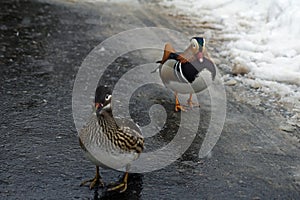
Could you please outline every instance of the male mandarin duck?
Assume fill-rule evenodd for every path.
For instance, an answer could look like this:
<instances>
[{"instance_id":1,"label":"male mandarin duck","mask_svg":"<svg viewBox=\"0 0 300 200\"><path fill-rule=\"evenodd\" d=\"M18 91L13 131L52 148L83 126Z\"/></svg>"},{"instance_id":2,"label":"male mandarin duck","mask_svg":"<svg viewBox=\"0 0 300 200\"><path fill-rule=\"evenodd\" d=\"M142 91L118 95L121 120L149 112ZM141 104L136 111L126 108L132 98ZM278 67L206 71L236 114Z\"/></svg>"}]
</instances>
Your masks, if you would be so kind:
<instances>
[{"instance_id":1,"label":"male mandarin duck","mask_svg":"<svg viewBox=\"0 0 300 200\"><path fill-rule=\"evenodd\" d=\"M168 43L165 45L164 52L162 60L156 63L160 63L159 70L160 76L165 86L169 88L175 92L175 112L180 110L185 111L184 107L180 105L178 98L178 93L185 94L191 94L187 102L190 107L192 107L197 104L192 102L192 94L200 92L207 88L214 80L216 75L216 68L214 63L205 54L205 39L201 37L194 37L190 40L190 44L184 52L176 52L172 45Z\"/></svg>"}]
</instances>

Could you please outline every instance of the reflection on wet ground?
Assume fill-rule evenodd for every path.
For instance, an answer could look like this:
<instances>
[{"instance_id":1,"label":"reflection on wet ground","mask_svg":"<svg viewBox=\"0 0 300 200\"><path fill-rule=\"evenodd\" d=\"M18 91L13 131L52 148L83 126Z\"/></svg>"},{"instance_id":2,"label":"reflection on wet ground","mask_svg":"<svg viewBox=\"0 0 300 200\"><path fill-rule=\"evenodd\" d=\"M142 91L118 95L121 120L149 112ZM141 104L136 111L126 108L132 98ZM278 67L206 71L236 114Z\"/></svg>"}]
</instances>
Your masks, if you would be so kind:
<instances>
[{"instance_id":1,"label":"reflection on wet ground","mask_svg":"<svg viewBox=\"0 0 300 200\"><path fill-rule=\"evenodd\" d=\"M114 33L142 24L142 21L152 21L140 13L135 16L128 10L117 5L104 4L97 7L90 4L71 3L65 4L42 3L35 1L1 0L0 5L0 66L0 119L1 123L0 136L1 141L0 148L0 199L26 198L31 199L192 199L243 198L252 199L268 198L299 199L299 182L292 173L299 167L299 148L290 144L286 137L278 133L272 120L266 118L263 113L244 105L237 104L228 97L227 108L227 118L221 138L210 156L202 159L197 158L210 118L210 107L208 94L204 92L202 100L201 117L198 133L190 147L182 157L163 169L148 173L130 175L128 189L124 194L108 193L100 188L96 191L91 191L86 187L79 187L81 181L94 175L94 166L83 155L79 146L72 115L72 88L77 71L86 55L100 42ZM168 143L177 132L180 115L173 112L174 101L172 93L163 87L156 85L149 85L136 91L130 102L132 118L141 125L149 123L148 110L153 103L162 104L167 111L167 121L160 133L146 140L146 152L158 148ZM118 58L107 72L105 84L113 85L118 78L129 69L143 61L134 58L129 54ZM112 170L101 170L104 181L108 183L115 181L123 174ZM124 66L117 72L112 70L117 66Z\"/></svg>"}]
</instances>

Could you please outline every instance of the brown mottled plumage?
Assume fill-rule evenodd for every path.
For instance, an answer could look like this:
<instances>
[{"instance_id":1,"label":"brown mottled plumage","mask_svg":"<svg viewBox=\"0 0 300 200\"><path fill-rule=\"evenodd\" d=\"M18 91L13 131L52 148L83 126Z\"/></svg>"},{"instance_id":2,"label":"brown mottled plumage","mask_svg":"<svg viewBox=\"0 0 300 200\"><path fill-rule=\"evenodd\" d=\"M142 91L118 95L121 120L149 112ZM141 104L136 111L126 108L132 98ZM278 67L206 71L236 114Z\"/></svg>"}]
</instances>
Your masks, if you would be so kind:
<instances>
[{"instance_id":1,"label":"brown mottled plumage","mask_svg":"<svg viewBox=\"0 0 300 200\"><path fill-rule=\"evenodd\" d=\"M123 192L127 189L127 184L128 172L131 162L137 159L144 148L144 140L139 129L136 124L131 121L124 119L115 119L112 114L111 105L111 93L106 86L105 88L101 86L97 88L95 101L96 111L90 118L87 123L82 129L79 134L79 142L81 147L84 151L88 159L92 161L96 166L96 175L94 179L83 182L81 185L91 181L90 188L91 190L95 185L99 183L103 186L104 185L99 174L99 166L103 168L109 168L118 169L126 166L126 172L122 183L113 187L108 189L109 191L116 190Z\"/></svg>"}]
</instances>

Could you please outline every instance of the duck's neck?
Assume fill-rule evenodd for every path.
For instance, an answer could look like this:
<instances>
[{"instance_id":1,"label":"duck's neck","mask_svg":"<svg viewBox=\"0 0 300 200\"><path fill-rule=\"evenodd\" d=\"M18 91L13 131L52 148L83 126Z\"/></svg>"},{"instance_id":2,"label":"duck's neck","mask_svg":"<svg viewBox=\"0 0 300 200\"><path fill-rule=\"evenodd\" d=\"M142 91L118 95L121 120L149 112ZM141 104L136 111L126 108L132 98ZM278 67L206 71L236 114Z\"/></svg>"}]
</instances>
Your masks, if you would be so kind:
<instances>
[{"instance_id":1,"label":"duck's neck","mask_svg":"<svg viewBox=\"0 0 300 200\"><path fill-rule=\"evenodd\" d=\"M113 117L112 112L106 111L102 111L98 116L98 122L100 126L104 129L104 132L109 138L113 136L110 135L115 132L118 128L118 126L116 122Z\"/></svg>"}]
</instances>

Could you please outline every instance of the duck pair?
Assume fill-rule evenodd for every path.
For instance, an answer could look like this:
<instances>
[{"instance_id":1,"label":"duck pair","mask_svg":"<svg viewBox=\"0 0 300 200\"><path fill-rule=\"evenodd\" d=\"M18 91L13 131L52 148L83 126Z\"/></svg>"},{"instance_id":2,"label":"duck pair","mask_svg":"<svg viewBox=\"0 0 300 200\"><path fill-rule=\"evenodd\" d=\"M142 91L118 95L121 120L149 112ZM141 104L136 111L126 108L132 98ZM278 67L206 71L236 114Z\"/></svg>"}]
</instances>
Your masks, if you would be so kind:
<instances>
[{"instance_id":1,"label":"duck pair","mask_svg":"<svg viewBox=\"0 0 300 200\"><path fill-rule=\"evenodd\" d=\"M138 158L144 148L144 139L138 126L131 121L124 119L115 118L112 113L111 98L112 93L107 86L99 86L96 91L95 105L96 111L91 117L85 127L83 127L79 134L79 140L81 148L85 151L86 157L96 165L96 174L94 178L84 182L80 185L84 185L90 181L90 189L97 185L104 186L99 171L99 167L118 169L122 167L126 167L126 171L121 183L115 184L108 188L108 191L113 191L124 192L127 188L128 173L131 163ZM216 69L214 63L206 56L205 49L205 42L204 38L198 37L193 37L187 49L183 52L176 52L170 43L166 43L162 60L158 61L159 65L159 73L164 85L175 92L175 111L185 111L184 107L180 105L178 98L178 93L187 94L191 94L187 101L188 106L192 107L196 105L192 102L192 94L206 89L208 85L212 83L216 75Z\"/></svg>"}]
</instances>

